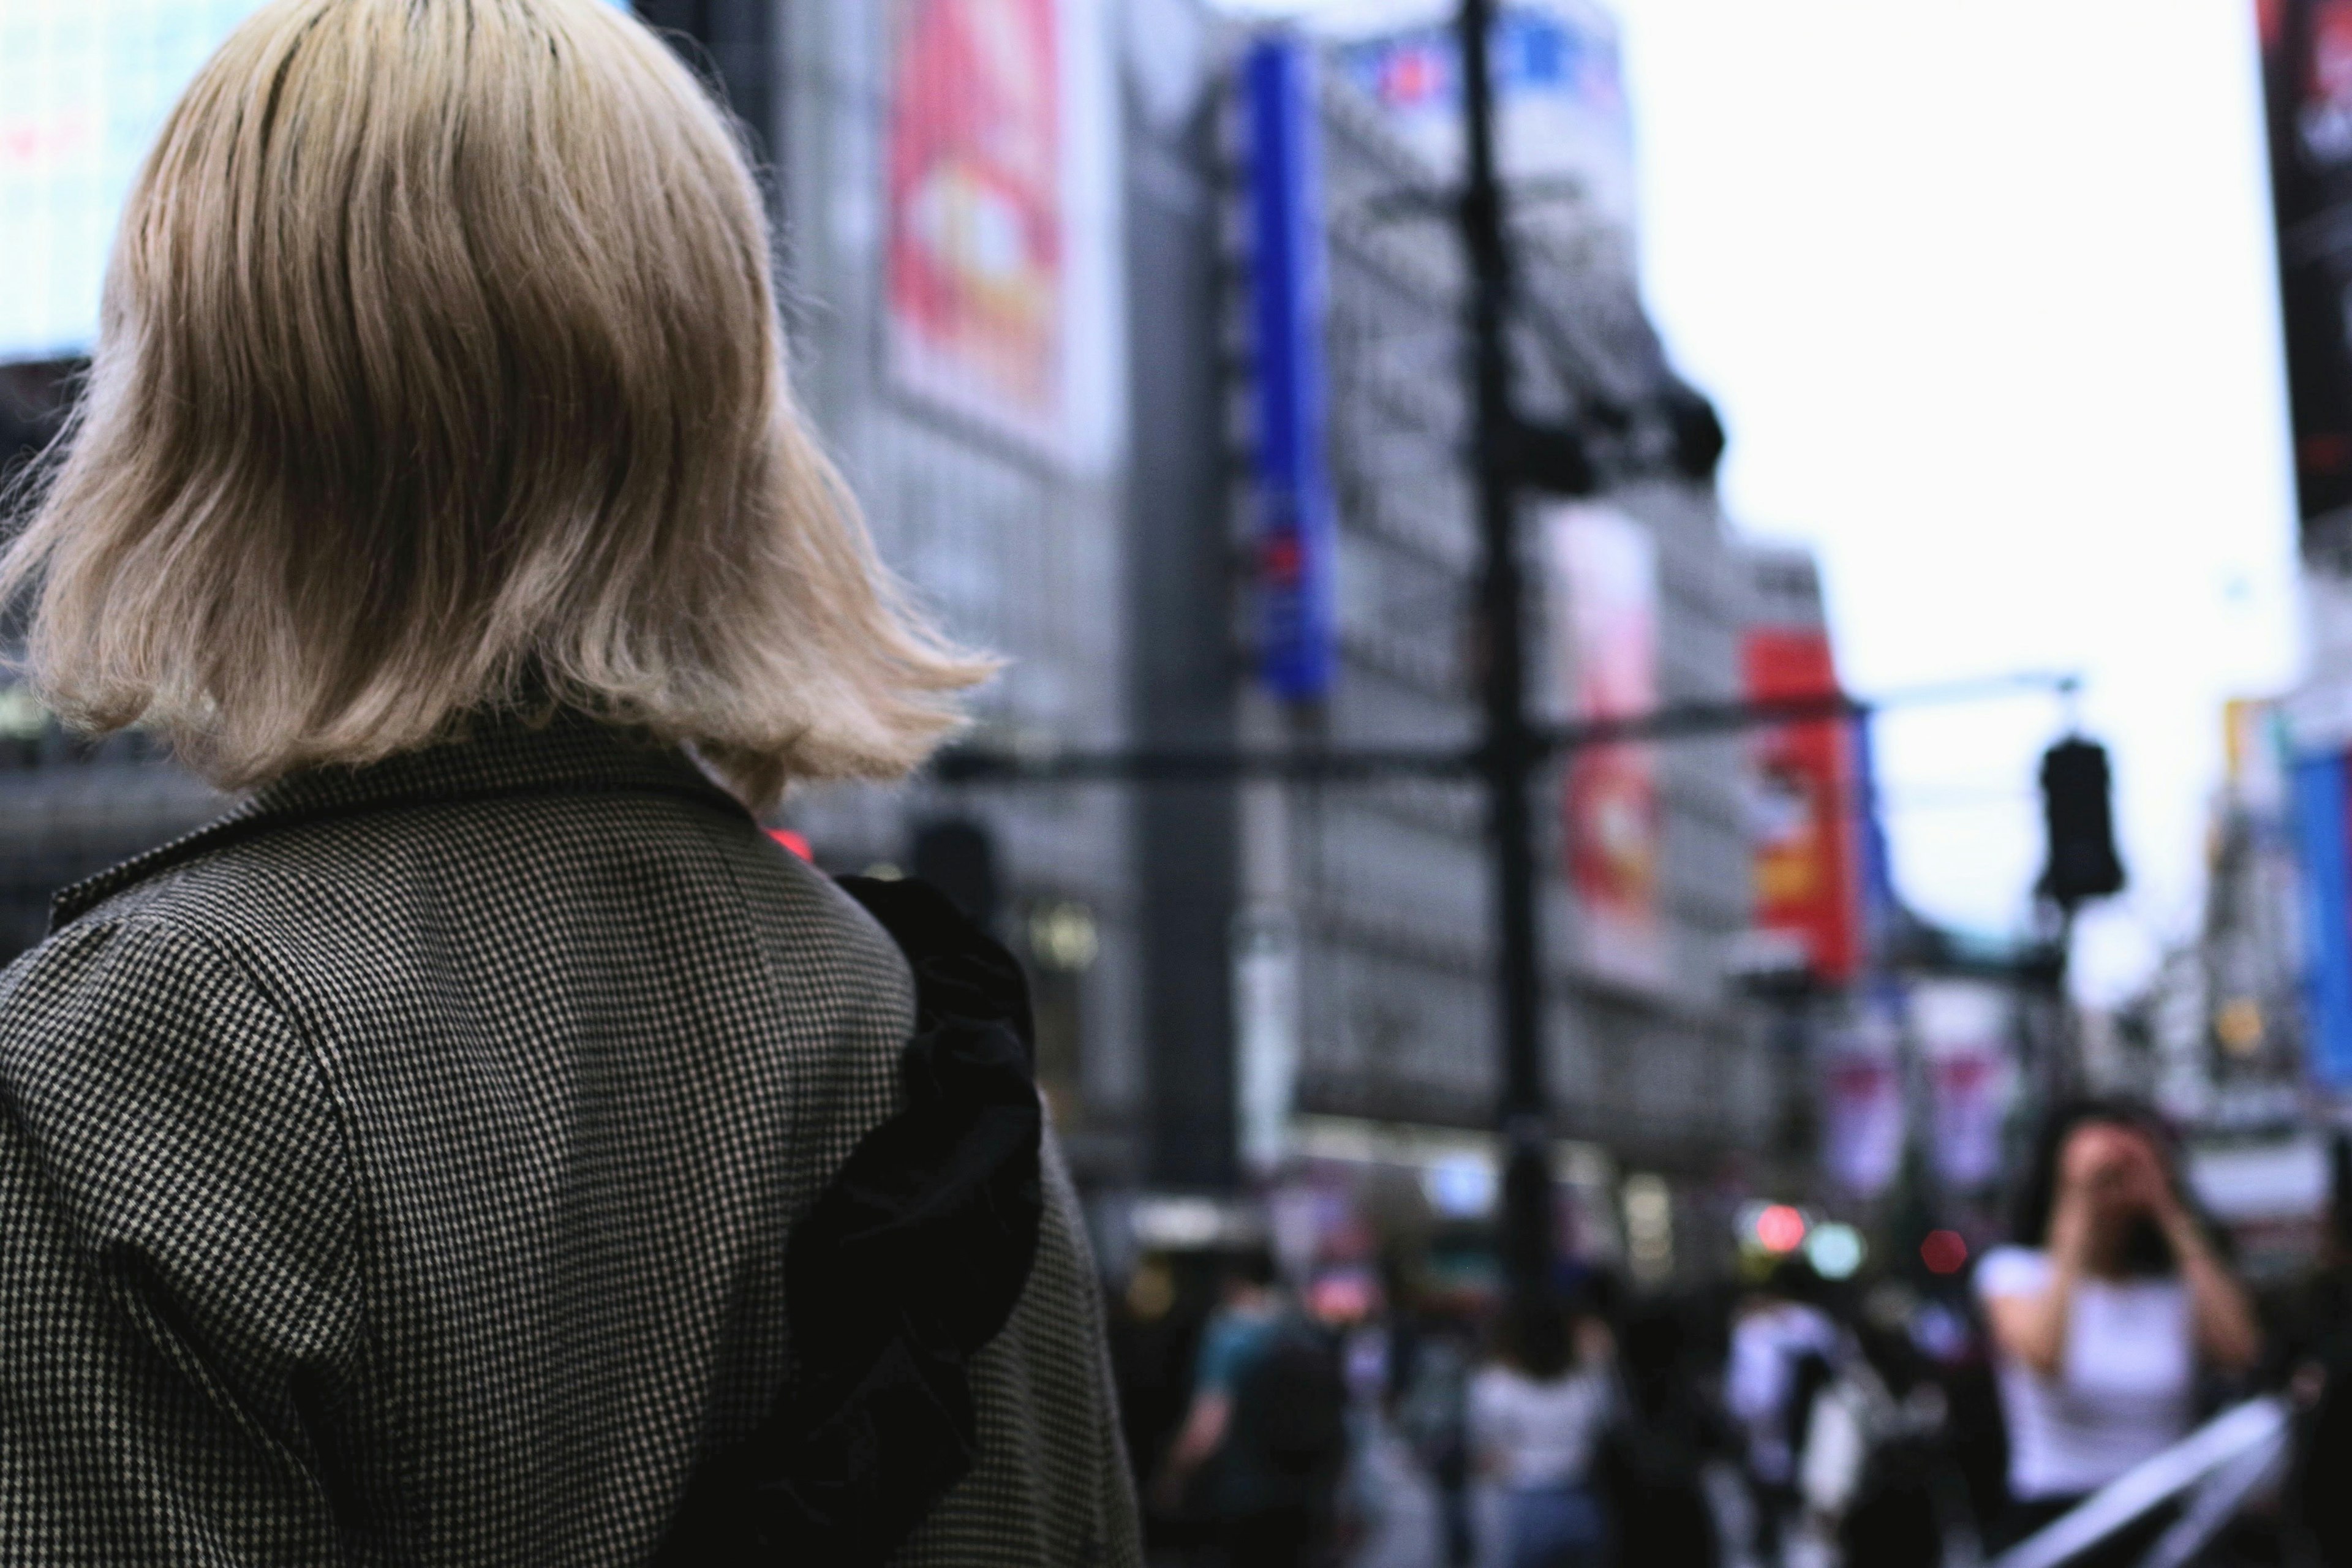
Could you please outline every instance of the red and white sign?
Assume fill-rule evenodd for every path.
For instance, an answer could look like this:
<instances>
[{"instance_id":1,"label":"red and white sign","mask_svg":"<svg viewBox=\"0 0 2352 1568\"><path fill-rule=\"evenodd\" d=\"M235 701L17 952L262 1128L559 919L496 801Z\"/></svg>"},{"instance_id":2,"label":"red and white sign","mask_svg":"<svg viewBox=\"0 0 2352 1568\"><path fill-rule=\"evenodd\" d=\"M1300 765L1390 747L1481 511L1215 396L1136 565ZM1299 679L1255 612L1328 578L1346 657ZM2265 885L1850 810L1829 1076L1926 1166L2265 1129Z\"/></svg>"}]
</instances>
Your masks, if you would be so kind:
<instances>
[{"instance_id":1,"label":"red and white sign","mask_svg":"<svg viewBox=\"0 0 2352 1568\"><path fill-rule=\"evenodd\" d=\"M1067 259L1061 8L1056 0L893 0L893 75L887 140L887 338L889 364L900 384L984 424L1056 447L1065 439Z\"/></svg>"},{"instance_id":2,"label":"red and white sign","mask_svg":"<svg viewBox=\"0 0 2352 1568\"><path fill-rule=\"evenodd\" d=\"M1756 929L1770 942L1786 945L1794 963L1823 985L1843 985L1852 980L1859 965L1859 875L1856 759L1849 721L1839 717L1786 722L1763 731L1755 749L1754 895ZM1742 650L1746 696L1758 703L1835 696L1839 689L1826 630L1817 627L1767 627L1749 630Z\"/></svg>"},{"instance_id":3,"label":"red and white sign","mask_svg":"<svg viewBox=\"0 0 2352 1568\"><path fill-rule=\"evenodd\" d=\"M1579 957L1597 977L1645 985L1662 984L1669 967L1658 899L1662 836L1654 746L1647 742L1623 742L1580 748L1568 759L1562 801L1567 870L1576 900ZM1654 543L1641 523L1605 504L1574 503L1555 507L1548 519L1553 636L1558 683L1572 716L1583 720L1635 718L1657 708L1657 579Z\"/></svg>"}]
</instances>

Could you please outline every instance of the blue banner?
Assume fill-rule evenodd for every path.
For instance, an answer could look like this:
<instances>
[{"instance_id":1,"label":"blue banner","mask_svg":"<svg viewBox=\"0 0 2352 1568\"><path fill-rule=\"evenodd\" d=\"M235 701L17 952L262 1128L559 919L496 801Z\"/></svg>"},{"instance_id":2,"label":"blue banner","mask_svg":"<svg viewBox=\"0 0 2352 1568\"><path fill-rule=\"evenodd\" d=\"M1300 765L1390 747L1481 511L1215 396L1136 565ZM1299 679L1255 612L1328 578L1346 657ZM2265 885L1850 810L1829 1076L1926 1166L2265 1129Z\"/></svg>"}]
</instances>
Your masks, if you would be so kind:
<instances>
[{"instance_id":1,"label":"blue banner","mask_svg":"<svg viewBox=\"0 0 2352 1568\"><path fill-rule=\"evenodd\" d=\"M2347 762L2342 753L2301 759L2295 767L2294 786L2298 842L2305 909L2310 1072L2317 1084L2337 1090L2352 1089L2352 843L2347 843Z\"/></svg>"},{"instance_id":2,"label":"blue banner","mask_svg":"<svg viewBox=\"0 0 2352 1568\"><path fill-rule=\"evenodd\" d=\"M1318 123L1312 52L1299 39L1277 36L1260 39L1249 52L1244 75L1248 165L1249 266L1255 371L1257 620L1260 677L1277 696L1298 702L1319 700L1329 692L1336 661L1336 520L1327 454L1327 371L1324 339L1325 297Z\"/></svg>"}]
</instances>

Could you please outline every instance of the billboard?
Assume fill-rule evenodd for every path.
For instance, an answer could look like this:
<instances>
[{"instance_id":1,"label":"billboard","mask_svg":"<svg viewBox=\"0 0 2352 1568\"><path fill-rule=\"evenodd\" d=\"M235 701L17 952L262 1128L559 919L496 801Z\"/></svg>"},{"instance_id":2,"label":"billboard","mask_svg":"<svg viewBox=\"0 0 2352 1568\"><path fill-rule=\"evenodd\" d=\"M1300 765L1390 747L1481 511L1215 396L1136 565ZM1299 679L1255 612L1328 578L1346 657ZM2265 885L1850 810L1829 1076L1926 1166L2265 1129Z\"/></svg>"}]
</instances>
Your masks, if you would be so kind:
<instances>
[{"instance_id":1,"label":"billboard","mask_svg":"<svg viewBox=\"0 0 2352 1568\"><path fill-rule=\"evenodd\" d=\"M1274 35L1254 44L1243 68L1252 345L1258 659L1262 679L1276 695L1292 700L1315 700L1328 694L1335 668L1337 519L1327 450L1326 293L1313 55L1298 39Z\"/></svg>"},{"instance_id":2,"label":"billboard","mask_svg":"<svg viewBox=\"0 0 2352 1568\"><path fill-rule=\"evenodd\" d=\"M1901 1169L1908 1122L1899 1043L1899 997L1882 994L1869 997L1829 1032L1820 1061L1821 1166L1828 1181L1847 1196L1869 1200L1885 1191Z\"/></svg>"},{"instance_id":3,"label":"billboard","mask_svg":"<svg viewBox=\"0 0 2352 1568\"><path fill-rule=\"evenodd\" d=\"M899 385L975 423L1058 450L1066 439L1068 242L1065 172L1065 45L1059 0L892 0L889 19L891 88L886 131L886 334L888 368Z\"/></svg>"},{"instance_id":4,"label":"billboard","mask_svg":"<svg viewBox=\"0 0 2352 1568\"><path fill-rule=\"evenodd\" d=\"M2256 0L2265 91L2294 458L2301 515L2306 524L2352 505L2352 0Z\"/></svg>"},{"instance_id":5,"label":"billboard","mask_svg":"<svg viewBox=\"0 0 2352 1568\"><path fill-rule=\"evenodd\" d=\"M8 285L0 290L0 363L57 359L86 353L96 337L100 290L119 215L145 153L174 100L219 42L255 5L257 0L0 0L0 254Z\"/></svg>"},{"instance_id":6,"label":"billboard","mask_svg":"<svg viewBox=\"0 0 2352 1568\"><path fill-rule=\"evenodd\" d=\"M1546 516L1556 682L1574 720L1628 719L1650 713L1658 707L1658 586L1654 542L1641 523L1603 503L1557 504ZM1567 872L1576 901L1579 962L1598 977L1654 986L1667 976L1667 953L1659 906L1663 822L1654 746L1643 742L1615 742L1577 749L1569 755L1561 799Z\"/></svg>"},{"instance_id":7,"label":"billboard","mask_svg":"<svg viewBox=\"0 0 2352 1568\"><path fill-rule=\"evenodd\" d=\"M1856 750L1850 721L1833 718L1780 723L1762 731L1755 746L1753 809L1755 926L1765 945L1823 985L1843 985L1853 979L1860 963L1860 811ZM1743 689L1748 701L1762 703L1835 695L1840 690L1826 630L1818 626L1752 627L1743 637Z\"/></svg>"},{"instance_id":8,"label":"billboard","mask_svg":"<svg viewBox=\"0 0 2352 1568\"><path fill-rule=\"evenodd\" d=\"M1519 0L1498 7L1488 57L1496 91L1497 151L1501 172L1535 198L1572 193L1582 211L1630 239L1635 230L1635 188L1630 115L1614 21L1604 9L1575 0ZM1463 156L1458 50L1452 25L1441 23L1370 35L1342 44L1337 57L1345 74L1381 107L1400 136L1449 178L1459 171Z\"/></svg>"},{"instance_id":9,"label":"billboard","mask_svg":"<svg viewBox=\"0 0 2352 1568\"><path fill-rule=\"evenodd\" d=\"M2347 759L2344 752L2332 751L2298 759L2293 775L2296 835L2303 891L2309 1068L2316 1084L2338 1094L2352 1090L2352 791L2347 791Z\"/></svg>"},{"instance_id":10,"label":"billboard","mask_svg":"<svg viewBox=\"0 0 2352 1568\"><path fill-rule=\"evenodd\" d=\"M1998 1184L2002 1167L2002 1131L2010 1105L2013 1031L2009 994L2000 983L1972 979L1940 979L1917 982L1910 995L1910 1014L1927 1072L1930 1118L1930 1149L1937 1174L1949 1188L1979 1193Z\"/></svg>"}]
</instances>

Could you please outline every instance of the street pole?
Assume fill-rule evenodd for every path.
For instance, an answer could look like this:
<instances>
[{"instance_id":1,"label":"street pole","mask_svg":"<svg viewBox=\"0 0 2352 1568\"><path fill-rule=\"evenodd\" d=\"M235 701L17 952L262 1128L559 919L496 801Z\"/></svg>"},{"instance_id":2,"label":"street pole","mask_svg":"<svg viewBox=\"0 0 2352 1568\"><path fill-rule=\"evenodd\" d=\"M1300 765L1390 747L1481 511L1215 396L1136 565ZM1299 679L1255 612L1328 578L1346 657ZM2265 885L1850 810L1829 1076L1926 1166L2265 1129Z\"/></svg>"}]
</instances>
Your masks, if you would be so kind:
<instances>
[{"instance_id":1,"label":"street pole","mask_svg":"<svg viewBox=\"0 0 2352 1568\"><path fill-rule=\"evenodd\" d=\"M1493 0L1462 0L1457 20L1465 119L1465 175L1458 215L1469 265L1470 371L1474 387L1475 480L1482 557L1477 598L1485 741L1481 759L1494 883L1502 1084L1498 1112L1505 1150L1501 1251L1510 1304L1521 1313L1539 1306L1549 1285L1553 1236L1549 1109L1542 1047L1542 990L1535 850L1528 790L1542 752L1526 709L1525 590L1517 530L1517 418L1507 335L1512 285L1504 191L1496 172L1490 51Z\"/></svg>"}]
</instances>

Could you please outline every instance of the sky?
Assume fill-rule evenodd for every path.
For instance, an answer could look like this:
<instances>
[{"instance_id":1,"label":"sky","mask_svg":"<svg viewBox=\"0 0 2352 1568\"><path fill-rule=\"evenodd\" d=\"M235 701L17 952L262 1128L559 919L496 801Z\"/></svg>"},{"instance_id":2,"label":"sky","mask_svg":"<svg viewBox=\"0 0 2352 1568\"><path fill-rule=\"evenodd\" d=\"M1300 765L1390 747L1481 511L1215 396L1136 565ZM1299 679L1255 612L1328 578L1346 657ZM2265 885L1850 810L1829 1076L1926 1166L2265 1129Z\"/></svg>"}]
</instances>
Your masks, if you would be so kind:
<instances>
[{"instance_id":1,"label":"sky","mask_svg":"<svg viewBox=\"0 0 2352 1568\"><path fill-rule=\"evenodd\" d=\"M2142 983L2165 946L2195 931L2226 698L2285 690L2300 667L2292 499L2252 0L1618 0L1640 177L1642 279L1646 300L1680 369L1717 401L1731 438L1721 483L1727 511L1748 534L1808 542L1821 555L1842 675L1859 694L2013 670L2079 671L2081 727L2113 748L2128 892L2084 917L2075 954L2078 989L2092 1001L2119 1001ZM2034 766L2069 719L2055 697L2030 695L1887 714L1875 736L1899 892L1923 914L1988 933L2021 930L2042 851ZM1233 0L1230 9L1345 16L1368 0Z\"/></svg>"}]
</instances>

